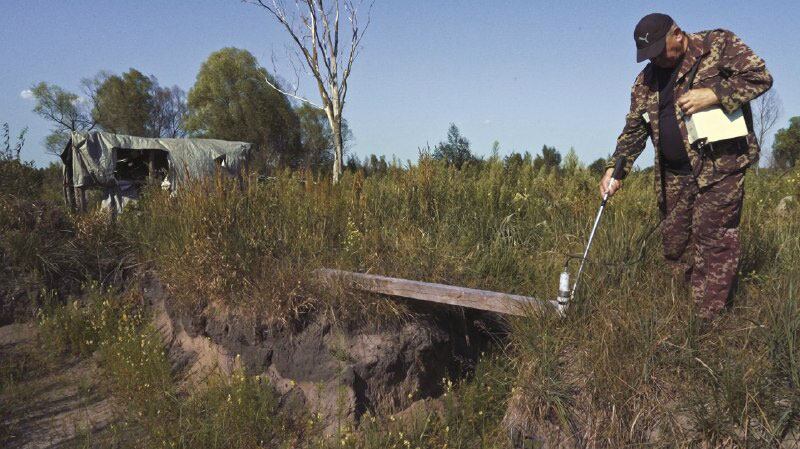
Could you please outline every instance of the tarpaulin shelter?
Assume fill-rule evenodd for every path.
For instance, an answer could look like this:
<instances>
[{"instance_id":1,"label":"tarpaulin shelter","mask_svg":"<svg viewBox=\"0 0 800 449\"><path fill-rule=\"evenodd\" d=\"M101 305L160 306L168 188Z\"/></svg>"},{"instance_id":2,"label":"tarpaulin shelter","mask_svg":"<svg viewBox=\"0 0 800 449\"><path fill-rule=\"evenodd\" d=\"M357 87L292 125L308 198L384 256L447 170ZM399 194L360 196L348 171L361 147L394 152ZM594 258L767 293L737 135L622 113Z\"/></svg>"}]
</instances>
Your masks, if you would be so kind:
<instances>
[{"instance_id":1,"label":"tarpaulin shelter","mask_svg":"<svg viewBox=\"0 0 800 449\"><path fill-rule=\"evenodd\" d=\"M104 190L104 205L118 212L126 202L137 197L139 188L149 181L162 181L162 186L173 191L189 179L213 174L219 171L235 176L241 173L254 147L251 143L192 138L146 138L102 132L73 133L61 155L63 165L64 194L67 204L74 209L86 210L85 190L94 188Z\"/></svg>"}]
</instances>

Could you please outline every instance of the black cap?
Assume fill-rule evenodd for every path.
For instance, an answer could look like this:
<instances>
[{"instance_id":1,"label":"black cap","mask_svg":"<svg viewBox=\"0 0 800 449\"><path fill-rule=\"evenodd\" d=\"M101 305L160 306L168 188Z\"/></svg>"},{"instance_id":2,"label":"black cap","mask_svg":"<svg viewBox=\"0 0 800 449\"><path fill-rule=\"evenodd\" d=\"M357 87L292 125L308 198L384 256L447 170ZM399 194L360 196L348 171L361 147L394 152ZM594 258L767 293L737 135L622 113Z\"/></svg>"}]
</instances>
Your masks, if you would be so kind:
<instances>
[{"instance_id":1,"label":"black cap","mask_svg":"<svg viewBox=\"0 0 800 449\"><path fill-rule=\"evenodd\" d=\"M647 59L655 58L665 49L666 43L666 37L670 28L674 23L673 19L665 14L653 13L643 17L636 26L634 32L634 37L637 48L637 62L641 62Z\"/></svg>"}]
</instances>

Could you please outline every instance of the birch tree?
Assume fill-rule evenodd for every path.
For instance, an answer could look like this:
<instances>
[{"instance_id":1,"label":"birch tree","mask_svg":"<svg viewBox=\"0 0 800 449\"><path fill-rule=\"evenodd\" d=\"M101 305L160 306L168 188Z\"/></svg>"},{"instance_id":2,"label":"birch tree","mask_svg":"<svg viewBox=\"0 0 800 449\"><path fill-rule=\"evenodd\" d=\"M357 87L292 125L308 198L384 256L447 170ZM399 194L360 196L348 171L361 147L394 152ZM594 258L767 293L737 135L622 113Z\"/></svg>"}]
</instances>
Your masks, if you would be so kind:
<instances>
[{"instance_id":1,"label":"birch tree","mask_svg":"<svg viewBox=\"0 0 800 449\"><path fill-rule=\"evenodd\" d=\"M321 98L321 105L316 104L308 99L298 95L296 85L293 92L285 91L271 80L267 80L271 87L286 95L323 110L330 124L334 142L333 183L337 184L343 171L343 119L342 112L345 105L349 86L348 81L360 49L361 42L370 22L371 9L374 1L354 0L244 0L266 10L288 33L293 43L296 57L314 79Z\"/></svg>"}]
</instances>

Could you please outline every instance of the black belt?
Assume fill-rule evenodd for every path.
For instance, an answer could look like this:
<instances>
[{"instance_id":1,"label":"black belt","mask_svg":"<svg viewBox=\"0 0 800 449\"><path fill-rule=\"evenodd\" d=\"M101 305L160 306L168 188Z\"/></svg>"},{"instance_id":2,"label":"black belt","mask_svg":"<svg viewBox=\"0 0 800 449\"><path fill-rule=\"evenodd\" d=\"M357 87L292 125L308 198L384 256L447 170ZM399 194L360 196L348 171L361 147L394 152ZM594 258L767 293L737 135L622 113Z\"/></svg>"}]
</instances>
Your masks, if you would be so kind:
<instances>
[{"instance_id":1,"label":"black belt","mask_svg":"<svg viewBox=\"0 0 800 449\"><path fill-rule=\"evenodd\" d=\"M733 154L737 155L746 153L748 149L748 144L746 136L743 136L734 138L722 140L714 142L706 142L705 139L700 139L691 145L703 157L708 157L715 158L722 155L729 154Z\"/></svg>"},{"instance_id":2,"label":"black belt","mask_svg":"<svg viewBox=\"0 0 800 449\"><path fill-rule=\"evenodd\" d=\"M747 153L748 145L746 136L742 136L734 138L722 140L714 142L708 142L704 139L697 140L691 145L701 155L701 163L698 170L692 174L696 177L699 176L706 161L709 160L712 164L712 170L715 177L717 173L716 159L723 155L738 155Z\"/></svg>"}]
</instances>

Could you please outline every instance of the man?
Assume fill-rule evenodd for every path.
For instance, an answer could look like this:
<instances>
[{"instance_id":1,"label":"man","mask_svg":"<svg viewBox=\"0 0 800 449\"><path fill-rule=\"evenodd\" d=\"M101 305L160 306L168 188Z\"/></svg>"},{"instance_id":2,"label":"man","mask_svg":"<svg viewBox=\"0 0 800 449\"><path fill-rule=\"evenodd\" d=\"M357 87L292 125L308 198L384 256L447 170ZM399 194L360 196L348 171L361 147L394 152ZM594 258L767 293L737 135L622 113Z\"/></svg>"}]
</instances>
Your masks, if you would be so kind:
<instances>
[{"instance_id":1,"label":"man","mask_svg":"<svg viewBox=\"0 0 800 449\"><path fill-rule=\"evenodd\" d=\"M744 190L744 175L747 167L758 161L759 147L753 131L749 102L771 88L772 79L763 61L732 32L720 29L692 34L684 33L668 15L650 14L641 19L634 32L637 49L637 62L650 61L637 77L632 88L631 105L624 127L600 184L601 195L607 192L612 196L622 185L621 181L608 184L616 161L624 157L627 174L644 148L649 134L656 150L655 169L655 184L661 217L664 256L680 276L690 283L698 316L707 321L715 318L728 301L737 273L740 254L739 223ZM684 117L718 105L726 114L742 108L749 131L748 136L701 145L689 145Z\"/></svg>"}]
</instances>

